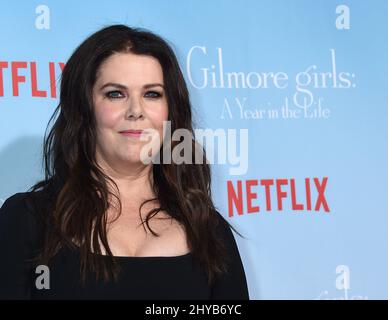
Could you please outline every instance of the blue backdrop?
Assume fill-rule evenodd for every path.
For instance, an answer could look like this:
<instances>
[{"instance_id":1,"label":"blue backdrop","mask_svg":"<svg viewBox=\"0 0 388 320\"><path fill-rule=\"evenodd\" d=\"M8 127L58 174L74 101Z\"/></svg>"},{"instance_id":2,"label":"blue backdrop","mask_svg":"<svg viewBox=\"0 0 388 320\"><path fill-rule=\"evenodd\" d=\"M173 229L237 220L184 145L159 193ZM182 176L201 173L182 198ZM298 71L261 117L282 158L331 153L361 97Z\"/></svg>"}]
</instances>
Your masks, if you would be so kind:
<instances>
[{"instance_id":1,"label":"blue backdrop","mask_svg":"<svg viewBox=\"0 0 388 320\"><path fill-rule=\"evenodd\" d=\"M40 157L44 132L49 118L58 102L60 70L75 48L90 34L107 25L119 23L150 29L169 41L177 55L191 94L196 128L248 129L248 167L237 175L231 173L231 163L212 165L214 201L221 212L247 239L236 237L247 275L251 299L388 299L388 240L387 236L388 214L387 198L388 162L387 53L388 1L336 1L332 0L234 1L143 1L39 1L3 0L0 13L0 204L12 194L26 190L42 176Z\"/></svg>"}]
</instances>

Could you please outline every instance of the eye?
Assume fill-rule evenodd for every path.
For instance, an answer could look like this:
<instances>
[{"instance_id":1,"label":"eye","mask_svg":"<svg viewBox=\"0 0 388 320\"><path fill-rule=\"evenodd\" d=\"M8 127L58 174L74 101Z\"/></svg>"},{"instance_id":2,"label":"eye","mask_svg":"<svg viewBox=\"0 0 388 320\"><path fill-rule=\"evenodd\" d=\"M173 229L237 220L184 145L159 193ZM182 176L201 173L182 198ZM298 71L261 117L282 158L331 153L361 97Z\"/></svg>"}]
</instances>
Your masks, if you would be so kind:
<instances>
[{"instance_id":1,"label":"eye","mask_svg":"<svg viewBox=\"0 0 388 320\"><path fill-rule=\"evenodd\" d=\"M148 97L155 99L162 97L162 94L156 91L149 91L145 94L149 96Z\"/></svg>"},{"instance_id":2,"label":"eye","mask_svg":"<svg viewBox=\"0 0 388 320\"><path fill-rule=\"evenodd\" d=\"M121 95L123 94L119 91L115 90L116 91L110 91L105 94L105 96L109 99L113 100L114 99L118 99L123 97L124 96L119 96L117 95Z\"/></svg>"}]
</instances>

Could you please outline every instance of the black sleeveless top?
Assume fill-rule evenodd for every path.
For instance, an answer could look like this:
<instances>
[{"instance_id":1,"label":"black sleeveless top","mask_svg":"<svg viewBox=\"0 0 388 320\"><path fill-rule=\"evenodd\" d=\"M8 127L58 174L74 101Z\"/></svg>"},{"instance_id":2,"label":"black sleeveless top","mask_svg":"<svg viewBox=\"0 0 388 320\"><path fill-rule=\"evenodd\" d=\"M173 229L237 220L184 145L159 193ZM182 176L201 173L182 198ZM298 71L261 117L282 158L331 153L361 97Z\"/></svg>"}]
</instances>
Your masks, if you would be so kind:
<instances>
[{"instance_id":1,"label":"black sleeveless top","mask_svg":"<svg viewBox=\"0 0 388 320\"><path fill-rule=\"evenodd\" d=\"M43 271L36 270L36 266L28 261L39 248L39 229L34 208L30 203L29 199L32 192L15 193L6 200L0 210L0 299L178 299L249 299L245 273L237 245L230 227L223 224L219 224L226 245L231 259L228 273L222 276L210 287L207 282L206 274L191 253L178 256L128 257L115 257L121 268L118 281L110 281L96 280L94 274L88 274L84 286L80 282L80 256L77 250L63 248L53 257L48 266L49 273L49 287L38 289L36 282ZM107 259L108 257L99 254L97 259Z\"/></svg>"}]
</instances>

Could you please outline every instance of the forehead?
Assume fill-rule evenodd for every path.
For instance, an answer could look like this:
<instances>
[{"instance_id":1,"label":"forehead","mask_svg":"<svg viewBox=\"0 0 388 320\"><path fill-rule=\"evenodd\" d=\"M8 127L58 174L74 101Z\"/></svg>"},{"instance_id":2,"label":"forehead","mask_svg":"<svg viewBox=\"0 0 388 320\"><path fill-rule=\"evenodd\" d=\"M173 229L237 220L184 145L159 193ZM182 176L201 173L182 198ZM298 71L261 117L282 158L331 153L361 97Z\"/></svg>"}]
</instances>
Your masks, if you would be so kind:
<instances>
[{"instance_id":1,"label":"forehead","mask_svg":"<svg viewBox=\"0 0 388 320\"><path fill-rule=\"evenodd\" d=\"M97 74L97 83L112 81L130 85L131 83L135 84L139 84L151 82L158 82L163 83L163 70L158 60L152 56L144 55L138 55L131 53L114 53L103 62L99 68Z\"/></svg>"}]
</instances>

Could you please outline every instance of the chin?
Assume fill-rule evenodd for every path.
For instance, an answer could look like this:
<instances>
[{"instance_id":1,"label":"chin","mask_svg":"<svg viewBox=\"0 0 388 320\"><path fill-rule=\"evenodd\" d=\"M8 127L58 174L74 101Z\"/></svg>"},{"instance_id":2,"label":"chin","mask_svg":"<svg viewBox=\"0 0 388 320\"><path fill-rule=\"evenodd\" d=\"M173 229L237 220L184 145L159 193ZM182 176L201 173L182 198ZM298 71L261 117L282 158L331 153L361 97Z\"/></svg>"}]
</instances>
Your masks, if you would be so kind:
<instances>
[{"instance_id":1,"label":"chin","mask_svg":"<svg viewBox=\"0 0 388 320\"><path fill-rule=\"evenodd\" d=\"M134 155L128 156L129 155L121 157L121 161L122 161L129 164L139 164L141 163L141 159L139 155L133 156Z\"/></svg>"}]
</instances>

